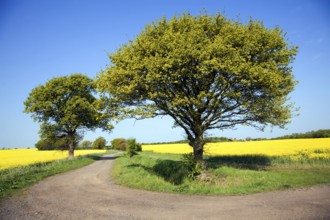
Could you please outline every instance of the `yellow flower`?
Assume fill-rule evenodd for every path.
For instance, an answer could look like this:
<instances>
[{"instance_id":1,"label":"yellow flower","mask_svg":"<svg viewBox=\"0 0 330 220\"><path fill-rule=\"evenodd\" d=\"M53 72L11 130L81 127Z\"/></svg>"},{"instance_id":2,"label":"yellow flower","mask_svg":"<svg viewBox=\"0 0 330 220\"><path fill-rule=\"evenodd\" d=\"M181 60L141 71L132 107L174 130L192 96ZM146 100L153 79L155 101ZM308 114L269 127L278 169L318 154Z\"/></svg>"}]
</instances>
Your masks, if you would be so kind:
<instances>
[{"instance_id":1,"label":"yellow flower","mask_svg":"<svg viewBox=\"0 0 330 220\"><path fill-rule=\"evenodd\" d=\"M0 169L12 168L13 167L28 165L35 163L42 162L46 162L61 159L63 159L68 157L68 152L66 151L39 151L36 149L17 149L13 150L0 150ZM75 154L76 156L89 154L99 153L103 153L106 151L104 150L75 150Z\"/></svg>"},{"instance_id":2,"label":"yellow flower","mask_svg":"<svg viewBox=\"0 0 330 220\"><path fill-rule=\"evenodd\" d=\"M293 158L301 157L306 154L308 158L330 158L330 138L321 138L319 139L297 139L275 140L258 141L236 142L228 142L210 143L205 145L205 154L210 156L223 155L253 155L260 154L268 156L290 156ZM152 151L162 153L168 153L181 154L188 153L192 152L192 148L187 144L161 144L159 145L142 145L143 151Z\"/></svg>"}]
</instances>

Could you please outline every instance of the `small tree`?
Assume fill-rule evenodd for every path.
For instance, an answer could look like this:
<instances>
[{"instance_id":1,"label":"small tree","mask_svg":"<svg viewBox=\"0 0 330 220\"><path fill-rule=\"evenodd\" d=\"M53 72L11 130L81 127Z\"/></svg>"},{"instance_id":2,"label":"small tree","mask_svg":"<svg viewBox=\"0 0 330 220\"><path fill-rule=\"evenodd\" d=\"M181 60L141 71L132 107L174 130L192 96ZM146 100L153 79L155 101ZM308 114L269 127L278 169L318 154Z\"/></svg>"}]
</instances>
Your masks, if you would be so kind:
<instances>
[{"instance_id":1,"label":"small tree","mask_svg":"<svg viewBox=\"0 0 330 220\"><path fill-rule=\"evenodd\" d=\"M137 143L135 139L129 139L125 142L127 142L127 153L129 157L132 157L137 154L138 151L142 151L142 149L141 145Z\"/></svg>"},{"instance_id":2,"label":"small tree","mask_svg":"<svg viewBox=\"0 0 330 220\"><path fill-rule=\"evenodd\" d=\"M127 143L125 139L123 138L115 138L117 139L113 139L111 142L112 148L116 150L126 151L127 145Z\"/></svg>"},{"instance_id":3,"label":"small tree","mask_svg":"<svg viewBox=\"0 0 330 220\"><path fill-rule=\"evenodd\" d=\"M141 119L151 117L167 115L173 118L175 126L179 126L185 131L196 160L202 163L205 141L204 136L207 131L213 129L228 129L240 124L249 125L263 130L267 125L284 127L292 116L293 105L287 102L289 93L293 90L296 82L293 78L291 64L297 52L297 47L288 45L282 30L277 27L273 29L267 28L260 22L251 20L244 24L227 19L220 14L213 16L204 15L196 16L186 14L169 20L164 17L148 26L132 41L119 48L117 52L110 55L111 64L100 76L98 82L98 89L104 93L104 100L108 102L109 115L119 119L123 119L129 117Z\"/></svg>"},{"instance_id":4,"label":"small tree","mask_svg":"<svg viewBox=\"0 0 330 220\"><path fill-rule=\"evenodd\" d=\"M54 148L50 142L44 139L40 139L35 145L35 147L39 150L50 150L54 149Z\"/></svg>"},{"instance_id":5,"label":"small tree","mask_svg":"<svg viewBox=\"0 0 330 220\"><path fill-rule=\"evenodd\" d=\"M88 140L84 140L80 145L79 147L85 149L92 148L93 142L92 142Z\"/></svg>"},{"instance_id":6,"label":"small tree","mask_svg":"<svg viewBox=\"0 0 330 220\"><path fill-rule=\"evenodd\" d=\"M67 142L66 138L46 138L39 140L35 145L35 147L39 150L62 150L67 149Z\"/></svg>"},{"instance_id":7,"label":"small tree","mask_svg":"<svg viewBox=\"0 0 330 220\"><path fill-rule=\"evenodd\" d=\"M98 137L93 143L93 149L104 149L106 146L106 142L105 138L101 137Z\"/></svg>"},{"instance_id":8,"label":"small tree","mask_svg":"<svg viewBox=\"0 0 330 220\"><path fill-rule=\"evenodd\" d=\"M54 141L59 139L66 140L67 149L69 153L69 157L74 157L74 150L81 136L80 135L84 130L88 129L93 130L99 127L109 131L113 128L109 123L109 118L104 116L102 103L94 96L95 92L95 84L93 80L82 74L73 74L73 75L54 78L48 81L45 85L41 85L33 89L24 103L25 105L25 113L31 113L33 118L41 124L40 134L42 138Z\"/></svg>"}]
</instances>

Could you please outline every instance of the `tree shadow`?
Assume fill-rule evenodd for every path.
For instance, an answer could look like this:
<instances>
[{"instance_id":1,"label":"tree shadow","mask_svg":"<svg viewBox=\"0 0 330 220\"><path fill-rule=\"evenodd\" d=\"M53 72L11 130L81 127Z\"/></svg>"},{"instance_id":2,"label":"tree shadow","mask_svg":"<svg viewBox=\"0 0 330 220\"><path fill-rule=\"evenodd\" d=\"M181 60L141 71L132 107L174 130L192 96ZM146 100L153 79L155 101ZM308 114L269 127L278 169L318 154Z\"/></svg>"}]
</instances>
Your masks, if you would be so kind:
<instances>
[{"instance_id":1,"label":"tree shadow","mask_svg":"<svg viewBox=\"0 0 330 220\"><path fill-rule=\"evenodd\" d=\"M164 179L165 181L170 183L174 185L179 185L183 183L184 179L187 175L187 172L185 167L182 161L168 160L157 160L155 165L153 167L149 167L139 164L132 164L127 166L130 167L140 167L147 171L148 172Z\"/></svg>"},{"instance_id":2,"label":"tree shadow","mask_svg":"<svg viewBox=\"0 0 330 220\"><path fill-rule=\"evenodd\" d=\"M207 168L214 169L224 166L228 166L242 169L261 170L265 170L267 166L271 166L271 160L269 157L262 155L245 155L243 156L220 156L206 157L205 161L207 165ZM128 165L127 167L137 168L141 168L145 170L151 174L155 175L174 185L178 185L182 184L185 178L188 177L188 170L183 161L169 160L157 160L155 165L151 167L145 166L141 164L136 163Z\"/></svg>"},{"instance_id":3,"label":"tree shadow","mask_svg":"<svg viewBox=\"0 0 330 220\"><path fill-rule=\"evenodd\" d=\"M230 166L230 167L247 169L256 170L264 170L269 166L271 165L271 158L264 155L234 155L230 156L215 156L209 157L205 159L208 168L218 168L222 166Z\"/></svg>"},{"instance_id":4,"label":"tree shadow","mask_svg":"<svg viewBox=\"0 0 330 220\"><path fill-rule=\"evenodd\" d=\"M86 155L86 157L94 160L114 160L120 156L109 155L105 156L100 155L96 155L90 154L92 155Z\"/></svg>"},{"instance_id":5,"label":"tree shadow","mask_svg":"<svg viewBox=\"0 0 330 220\"><path fill-rule=\"evenodd\" d=\"M152 168L155 174L161 177L166 181L171 183L175 185L179 185L182 184L184 179L187 175L187 171L185 166L183 162L182 161L166 160L159 160L153 168Z\"/></svg>"}]
</instances>

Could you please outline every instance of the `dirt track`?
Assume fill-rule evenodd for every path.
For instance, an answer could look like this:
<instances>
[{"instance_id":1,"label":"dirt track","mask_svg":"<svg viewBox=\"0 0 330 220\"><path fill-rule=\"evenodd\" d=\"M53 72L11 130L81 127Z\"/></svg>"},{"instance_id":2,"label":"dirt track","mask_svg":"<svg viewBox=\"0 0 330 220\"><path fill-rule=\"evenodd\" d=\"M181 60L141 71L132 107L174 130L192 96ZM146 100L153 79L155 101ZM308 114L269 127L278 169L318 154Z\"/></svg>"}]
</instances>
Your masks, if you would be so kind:
<instances>
[{"instance_id":1,"label":"dirt track","mask_svg":"<svg viewBox=\"0 0 330 220\"><path fill-rule=\"evenodd\" d=\"M26 190L25 194L16 196L4 201L0 205L0 220L21 219L134 219L258 219L330 219L330 186L321 186L304 189L280 191L243 196L217 197L203 196L187 196L172 194L159 193L130 189L116 185L110 180L109 173L113 162L114 156L105 156L104 158L88 166L69 172L51 177Z\"/></svg>"}]
</instances>

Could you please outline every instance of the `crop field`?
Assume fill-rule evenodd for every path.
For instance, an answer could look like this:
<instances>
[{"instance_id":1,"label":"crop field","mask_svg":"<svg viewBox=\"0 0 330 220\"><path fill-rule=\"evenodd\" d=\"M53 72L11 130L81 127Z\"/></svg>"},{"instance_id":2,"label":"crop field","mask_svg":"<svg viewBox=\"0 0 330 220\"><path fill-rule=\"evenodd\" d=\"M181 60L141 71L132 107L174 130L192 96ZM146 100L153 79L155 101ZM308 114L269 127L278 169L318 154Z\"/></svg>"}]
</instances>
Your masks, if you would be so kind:
<instances>
[{"instance_id":1,"label":"crop field","mask_svg":"<svg viewBox=\"0 0 330 220\"><path fill-rule=\"evenodd\" d=\"M319 139L297 139L275 140L257 141L235 142L229 142L209 143L205 145L205 154L211 156L234 155L254 155L277 156L290 156L290 158L294 160L300 157L307 157L311 159L330 159L330 138L321 138ZM187 144L159 144L157 145L142 145L143 151L151 151L161 153L183 154L192 152L192 148Z\"/></svg>"},{"instance_id":2,"label":"crop field","mask_svg":"<svg viewBox=\"0 0 330 220\"><path fill-rule=\"evenodd\" d=\"M53 161L66 158L68 156L68 152L66 151L39 151L36 149L14 149L12 150L0 150L0 170L8 168L12 168L15 167L28 165L36 163ZM85 155L90 154L103 153L107 150L75 150L75 156Z\"/></svg>"}]
</instances>

